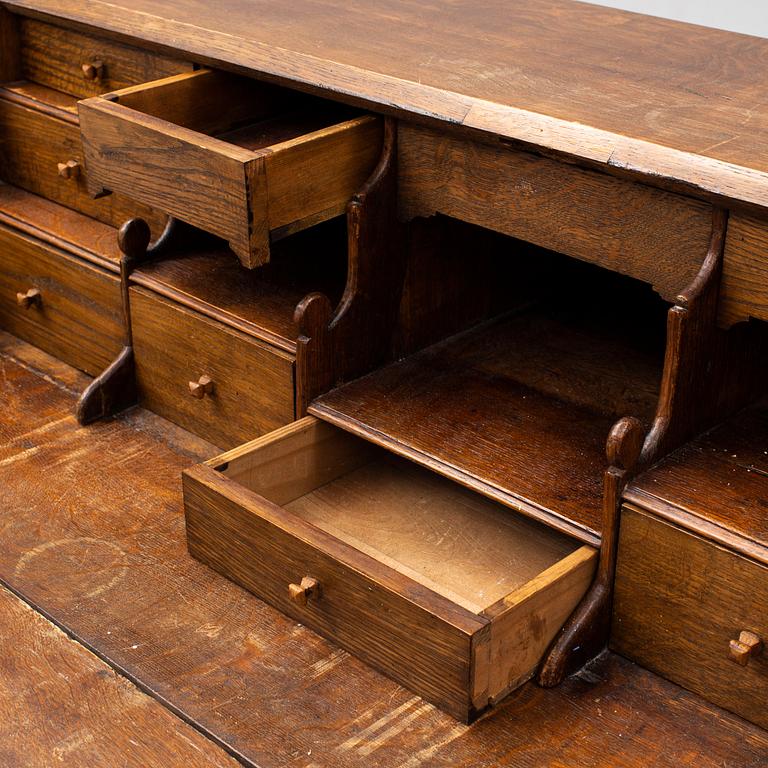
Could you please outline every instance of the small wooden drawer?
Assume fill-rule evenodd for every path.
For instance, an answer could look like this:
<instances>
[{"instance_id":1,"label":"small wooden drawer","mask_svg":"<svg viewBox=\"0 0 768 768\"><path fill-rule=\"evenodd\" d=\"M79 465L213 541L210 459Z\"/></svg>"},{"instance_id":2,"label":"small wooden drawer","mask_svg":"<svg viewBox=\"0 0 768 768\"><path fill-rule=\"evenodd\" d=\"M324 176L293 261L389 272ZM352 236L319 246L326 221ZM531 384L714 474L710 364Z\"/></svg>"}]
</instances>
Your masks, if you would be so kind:
<instances>
[{"instance_id":1,"label":"small wooden drawer","mask_svg":"<svg viewBox=\"0 0 768 768\"><path fill-rule=\"evenodd\" d=\"M286 424L295 418L294 371L295 360L293 356L136 286L129 290L137 377L141 403L149 409L222 447L230 447Z\"/></svg>"},{"instance_id":2,"label":"small wooden drawer","mask_svg":"<svg viewBox=\"0 0 768 768\"><path fill-rule=\"evenodd\" d=\"M508 509L322 421L308 417L185 472L183 481L188 543L191 554L462 720L468 720L532 676L551 640L587 590L593 576L597 551L518 515Z\"/></svg>"},{"instance_id":3,"label":"small wooden drawer","mask_svg":"<svg viewBox=\"0 0 768 768\"><path fill-rule=\"evenodd\" d=\"M86 186L87 176L73 98L57 94L46 87L20 82L0 89L0 179L111 225L118 226L134 216L145 218L156 235L162 232L166 217L155 212L118 194L102 200L94 200L89 194Z\"/></svg>"},{"instance_id":4,"label":"small wooden drawer","mask_svg":"<svg viewBox=\"0 0 768 768\"><path fill-rule=\"evenodd\" d=\"M26 79L81 98L85 98L109 91L192 70L192 64L149 52L82 32L67 29L29 18L20 18L18 24L20 43L22 76Z\"/></svg>"},{"instance_id":5,"label":"small wooden drawer","mask_svg":"<svg viewBox=\"0 0 768 768\"><path fill-rule=\"evenodd\" d=\"M616 651L713 702L763 727L768 725L768 567L626 504L622 515L611 645Z\"/></svg>"},{"instance_id":6,"label":"small wooden drawer","mask_svg":"<svg viewBox=\"0 0 768 768\"><path fill-rule=\"evenodd\" d=\"M373 116L356 116L347 108L240 77L206 70L172 77L81 102L79 108L91 193L120 192L226 239L245 266L253 267L269 261L269 239L341 214L352 195L361 188L378 160L382 138L382 122Z\"/></svg>"},{"instance_id":7,"label":"small wooden drawer","mask_svg":"<svg viewBox=\"0 0 768 768\"><path fill-rule=\"evenodd\" d=\"M92 375L98 375L109 365L122 348L124 336L119 279L96 266L85 263L54 248L0 225L0 327Z\"/></svg>"}]
</instances>

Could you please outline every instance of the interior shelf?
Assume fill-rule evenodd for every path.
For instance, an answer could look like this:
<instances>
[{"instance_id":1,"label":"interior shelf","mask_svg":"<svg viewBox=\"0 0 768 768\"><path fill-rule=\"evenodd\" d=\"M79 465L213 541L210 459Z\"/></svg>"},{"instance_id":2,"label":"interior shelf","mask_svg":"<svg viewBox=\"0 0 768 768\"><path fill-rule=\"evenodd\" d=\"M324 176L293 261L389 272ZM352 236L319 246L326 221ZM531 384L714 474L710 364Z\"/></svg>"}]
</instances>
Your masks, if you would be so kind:
<instances>
[{"instance_id":1,"label":"interior shelf","mask_svg":"<svg viewBox=\"0 0 768 768\"><path fill-rule=\"evenodd\" d=\"M619 417L633 415L649 423L655 411L662 372L666 305L647 288L619 276L610 279L627 290L605 292L602 276L582 291L567 288L567 282L547 298L441 342L389 366L332 391L313 402L308 412L413 460L591 545L599 542L605 440L612 425ZM640 312L645 322L635 322Z\"/></svg>"}]
</instances>

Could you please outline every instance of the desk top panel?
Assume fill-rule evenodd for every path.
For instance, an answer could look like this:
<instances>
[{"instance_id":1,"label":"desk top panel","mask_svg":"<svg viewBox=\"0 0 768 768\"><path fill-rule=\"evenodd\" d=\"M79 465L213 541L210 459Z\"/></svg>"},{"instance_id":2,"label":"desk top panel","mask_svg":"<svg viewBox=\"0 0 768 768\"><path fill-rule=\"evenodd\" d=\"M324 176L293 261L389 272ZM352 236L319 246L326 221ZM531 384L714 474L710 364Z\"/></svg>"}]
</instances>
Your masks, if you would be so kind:
<instances>
[{"instance_id":1,"label":"desk top panel","mask_svg":"<svg viewBox=\"0 0 768 768\"><path fill-rule=\"evenodd\" d=\"M11 0L8 5L24 12L57 17L188 54L200 61L262 74L399 115L411 115L571 155L624 172L639 173L701 193L768 208L768 40L566 0L304 0L270 0L88 0Z\"/></svg>"}]
</instances>

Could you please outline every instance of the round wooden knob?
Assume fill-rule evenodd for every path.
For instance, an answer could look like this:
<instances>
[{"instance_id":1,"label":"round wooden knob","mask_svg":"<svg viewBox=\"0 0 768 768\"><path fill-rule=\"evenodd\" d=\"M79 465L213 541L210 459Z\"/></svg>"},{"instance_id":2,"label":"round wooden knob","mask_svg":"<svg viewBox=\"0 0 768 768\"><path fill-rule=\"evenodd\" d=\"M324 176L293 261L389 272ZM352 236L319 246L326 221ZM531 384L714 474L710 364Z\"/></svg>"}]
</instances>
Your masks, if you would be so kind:
<instances>
[{"instance_id":1,"label":"round wooden knob","mask_svg":"<svg viewBox=\"0 0 768 768\"><path fill-rule=\"evenodd\" d=\"M70 160L65 163L58 163L58 172L59 176L65 179L77 179L81 173L81 164L75 160Z\"/></svg>"},{"instance_id":2,"label":"round wooden knob","mask_svg":"<svg viewBox=\"0 0 768 768\"><path fill-rule=\"evenodd\" d=\"M203 375L196 381L191 381L188 383L190 394L197 399L202 399L207 395L212 395L214 388L214 382L210 377Z\"/></svg>"},{"instance_id":3,"label":"round wooden knob","mask_svg":"<svg viewBox=\"0 0 768 768\"><path fill-rule=\"evenodd\" d=\"M30 288L24 293L18 292L16 295L18 305L22 306L23 308L28 309L33 306L40 305L42 301L42 298L40 290L36 288Z\"/></svg>"},{"instance_id":4,"label":"round wooden knob","mask_svg":"<svg viewBox=\"0 0 768 768\"><path fill-rule=\"evenodd\" d=\"M302 605L306 605L309 599L315 599L319 598L321 593L320 583L315 577L304 576L299 584L292 583L288 585L288 593L291 600L296 603Z\"/></svg>"},{"instance_id":5,"label":"round wooden knob","mask_svg":"<svg viewBox=\"0 0 768 768\"><path fill-rule=\"evenodd\" d=\"M95 60L91 62L82 64L82 72L85 79L89 81L98 82L103 78L104 70L104 65L102 61L98 60Z\"/></svg>"},{"instance_id":6,"label":"round wooden knob","mask_svg":"<svg viewBox=\"0 0 768 768\"><path fill-rule=\"evenodd\" d=\"M747 666L750 659L758 655L761 651L763 647L763 643L760 637L752 631L741 631L738 640L731 640L729 644L729 655L731 660L742 666Z\"/></svg>"}]
</instances>

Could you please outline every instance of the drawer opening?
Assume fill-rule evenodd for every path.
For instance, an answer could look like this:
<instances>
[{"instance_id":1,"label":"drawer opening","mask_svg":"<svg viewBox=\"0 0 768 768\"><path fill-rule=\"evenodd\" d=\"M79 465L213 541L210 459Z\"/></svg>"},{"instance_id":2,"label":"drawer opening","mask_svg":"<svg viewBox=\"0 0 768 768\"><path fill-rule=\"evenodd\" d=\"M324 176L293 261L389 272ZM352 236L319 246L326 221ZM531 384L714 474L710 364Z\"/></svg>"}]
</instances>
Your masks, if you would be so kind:
<instances>
[{"instance_id":1,"label":"drawer opening","mask_svg":"<svg viewBox=\"0 0 768 768\"><path fill-rule=\"evenodd\" d=\"M243 77L210 70L199 70L124 89L80 102L79 115L89 174L89 191L95 196L119 191L226 240L245 266L252 268L269 262L270 242L343 213L351 197L361 188L378 160L382 143L382 120L352 108Z\"/></svg>"},{"instance_id":2,"label":"drawer opening","mask_svg":"<svg viewBox=\"0 0 768 768\"><path fill-rule=\"evenodd\" d=\"M653 419L659 397L666 343L666 316L669 305L646 284L570 258L550 260L542 251L535 260L544 267L520 296L516 307L482 324L438 342L402 360L322 395L311 403L308 412L359 435L593 545L600 541L605 441L612 426L622 416L636 416L648 427Z\"/></svg>"}]
</instances>

